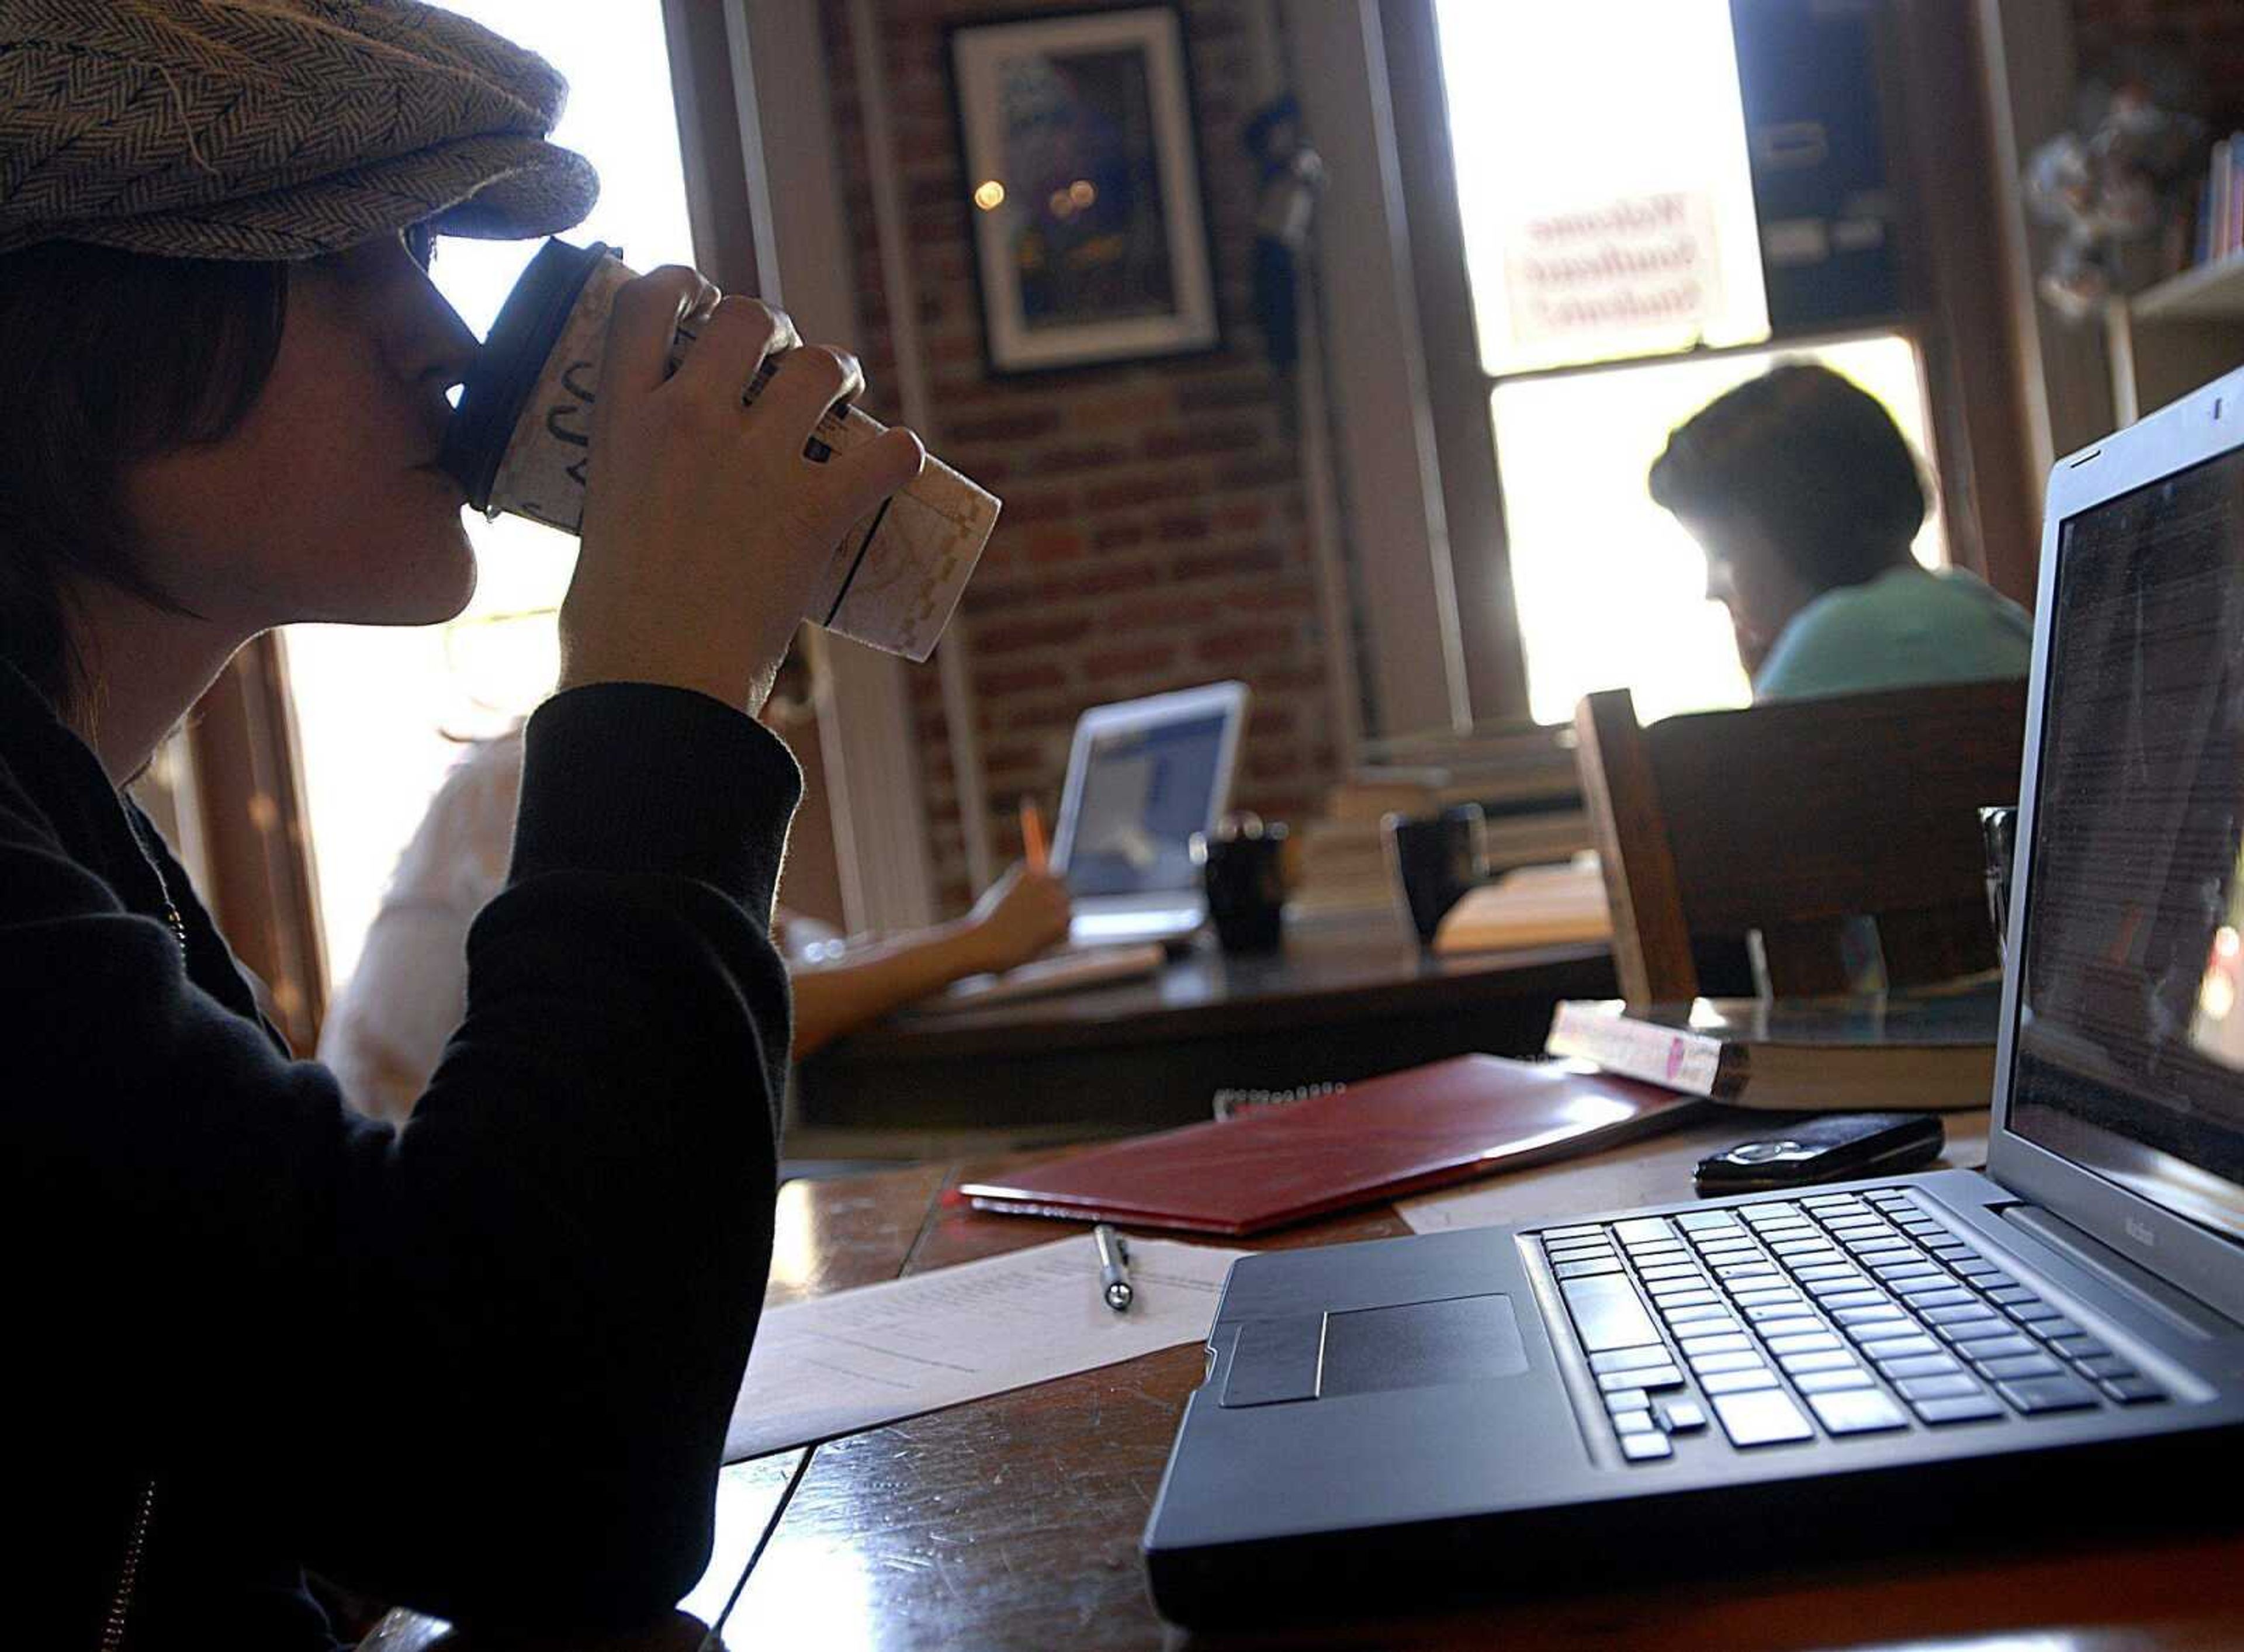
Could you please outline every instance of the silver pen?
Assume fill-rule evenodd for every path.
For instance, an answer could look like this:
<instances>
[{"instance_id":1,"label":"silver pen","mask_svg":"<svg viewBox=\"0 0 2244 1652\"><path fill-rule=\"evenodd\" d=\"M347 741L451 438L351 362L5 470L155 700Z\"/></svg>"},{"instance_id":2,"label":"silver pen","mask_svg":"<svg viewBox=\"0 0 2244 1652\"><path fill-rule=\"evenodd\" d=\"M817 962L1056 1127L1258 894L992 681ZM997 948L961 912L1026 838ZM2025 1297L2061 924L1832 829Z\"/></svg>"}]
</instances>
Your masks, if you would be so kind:
<instances>
[{"instance_id":1,"label":"silver pen","mask_svg":"<svg viewBox=\"0 0 2244 1652\"><path fill-rule=\"evenodd\" d=\"M1116 1312L1127 1312L1135 1294L1127 1273L1128 1242L1108 1223L1095 1224L1093 1236L1099 1257L1104 1297L1108 1306Z\"/></svg>"}]
</instances>

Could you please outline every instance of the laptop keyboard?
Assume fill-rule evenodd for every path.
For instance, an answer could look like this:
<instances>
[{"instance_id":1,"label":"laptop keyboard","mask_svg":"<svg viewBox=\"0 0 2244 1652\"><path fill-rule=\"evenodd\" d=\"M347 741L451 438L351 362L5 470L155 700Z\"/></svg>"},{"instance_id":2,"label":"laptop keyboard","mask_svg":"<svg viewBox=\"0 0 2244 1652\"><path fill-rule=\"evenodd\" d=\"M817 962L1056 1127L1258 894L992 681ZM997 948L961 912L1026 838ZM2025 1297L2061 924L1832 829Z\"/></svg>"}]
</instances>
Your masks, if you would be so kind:
<instances>
[{"instance_id":1,"label":"laptop keyboard","mask_svg":"<svg viewBox=\"0 0 2244 1652\"><path fill-rule=\"evenodd\" d=\"M1904 1189L1764 1201L1712 1210L1548 1229L1538 1235L1600 1391L1620 1453L1632 1464L1671 1458L1673 1437L1709 1430L1710 1419L1738 1449L1925 1426L1937 1428L2166 1400L2164 1388L1936 1220Z\"/></svg>"}]
</instances>

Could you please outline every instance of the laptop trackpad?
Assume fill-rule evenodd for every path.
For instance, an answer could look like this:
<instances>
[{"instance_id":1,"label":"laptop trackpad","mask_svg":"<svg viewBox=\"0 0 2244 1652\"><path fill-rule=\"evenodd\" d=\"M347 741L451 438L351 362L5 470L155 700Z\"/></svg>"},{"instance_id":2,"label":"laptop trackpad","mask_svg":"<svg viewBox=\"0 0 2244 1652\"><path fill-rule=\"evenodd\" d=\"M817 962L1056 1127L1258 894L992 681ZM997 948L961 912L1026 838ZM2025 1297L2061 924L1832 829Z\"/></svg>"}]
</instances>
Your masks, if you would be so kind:
<instances>
[{"instance_id":1,"label":"laptop trackpad","mask_svg":"<svg viewBox=\"0 0 2244 1652\"><path fill-rule=\"evenodd\" d=\"M1524 1373L1529 1366L1510 1297L1499 1293L1332 1313L1327 1317L1320 1392L1323 1397L1459 1384Z\"/></svg>"},{"instance_id":2,"label":"laptop trackpad","mask_svg":"<svg viewBox=\"0 0 2244 1652\"><path fill-rule=\"evenodd\" d=\"M1219 1404L1234 1408L1308 1400L1321 1397L1453 1385L1524 1373L1529 1367L1509 1296L1489 1294L1322 1314L1312 1313L1245 1323L1234 1334L1227 1382Z\"/></svg>"}]
</instances>

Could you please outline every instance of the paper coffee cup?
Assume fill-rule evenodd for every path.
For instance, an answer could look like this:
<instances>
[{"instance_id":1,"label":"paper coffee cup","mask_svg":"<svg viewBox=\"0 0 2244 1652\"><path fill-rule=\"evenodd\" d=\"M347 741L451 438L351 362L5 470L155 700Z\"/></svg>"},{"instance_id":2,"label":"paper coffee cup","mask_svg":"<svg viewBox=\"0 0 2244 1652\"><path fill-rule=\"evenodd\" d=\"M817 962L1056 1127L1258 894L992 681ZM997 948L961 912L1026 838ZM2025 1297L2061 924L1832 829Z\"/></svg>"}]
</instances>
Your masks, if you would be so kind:
<instances>
[{"instance_id":1,"label":"paper coffee cup","mask_svg":"<svg viewBox=\"0 0 2244 1652\"><path fill-rule=\"evenodd\" d=\"M580 531L599 371L615 293L636 274L598 244L583 249L551 240L533 259L504 306L448 430L443 460L479 511L515 514L575 534ZM926 660L943 632L994 527L1001 501L930 455L918 477L849 531L835 549L803 618L830 631L916 661ZM814 458L849 450L883 433L885 427L854 408L821 419L808 450ZM693 347L693 334L681 328L672 350L673 368ZM769 376L768 367L743 393L749 403Z\"/></svg>"}]
</instances>

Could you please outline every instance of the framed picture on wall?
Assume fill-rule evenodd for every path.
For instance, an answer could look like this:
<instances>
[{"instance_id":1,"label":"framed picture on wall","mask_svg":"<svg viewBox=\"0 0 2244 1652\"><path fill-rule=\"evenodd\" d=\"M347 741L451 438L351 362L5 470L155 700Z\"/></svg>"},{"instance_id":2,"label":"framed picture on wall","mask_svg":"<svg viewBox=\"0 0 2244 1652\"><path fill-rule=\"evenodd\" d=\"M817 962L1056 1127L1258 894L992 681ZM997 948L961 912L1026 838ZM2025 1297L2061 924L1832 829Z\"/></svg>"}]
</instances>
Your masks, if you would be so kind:
<instances>
[{"instance_id":1,"label":"framed picture on wall","mask_svg":"<svg viewBox=\"0 0 2244 1652\"><path fill-rule=\"evenodd\" d=\"M947 32L989 368L995 373L1020 373L1213 350L1220 342L1181 18L1172 5L961 24Z\"/></svg>"}]
</instances>

